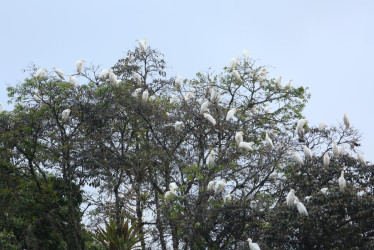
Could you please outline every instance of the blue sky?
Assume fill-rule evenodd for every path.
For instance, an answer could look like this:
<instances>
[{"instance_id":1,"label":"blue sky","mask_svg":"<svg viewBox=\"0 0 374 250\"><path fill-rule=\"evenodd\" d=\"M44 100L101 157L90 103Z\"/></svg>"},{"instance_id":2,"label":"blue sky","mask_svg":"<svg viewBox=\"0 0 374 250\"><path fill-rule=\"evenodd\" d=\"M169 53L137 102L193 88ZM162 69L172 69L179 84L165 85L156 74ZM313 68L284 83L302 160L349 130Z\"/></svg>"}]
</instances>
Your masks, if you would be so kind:
<instances>
[{"instance_id":1,"label":"blue sky","mask_svg":"<svg viewBox=\"0 0 374 250\"><path fill-rule=\"evenodd\" d=\"M54 66L61 68L67 74L74 72L76 59L85 58L88 63L110 67L129 50L137 46L135 39L147 37L149 45L160 50L165 56L171 74L191 78L199 71L206 70L210 67L219 72L223 66L227 65L230 58L241 55L242 49L248 49L260 65L271 65L269 72L275 77L282 75L284 80L293 79L293 85L308 86L312 97L306 108L304 113L310 124L317 125L321 121L331 124L342 122L343 114L347 113L352 123L363 135L361 151L369 161L374 159L374 131L371 127L374 121L372 96L374 92L373 62L374 56L374 1L237 1L66 1L3 1L0 10L0 24L2 35L0 41L0 101L7 110L12 109L7 104L6 86L22 81L28 75L21 71L31 62L50 69Z\"/></svg>"}]
</instances>

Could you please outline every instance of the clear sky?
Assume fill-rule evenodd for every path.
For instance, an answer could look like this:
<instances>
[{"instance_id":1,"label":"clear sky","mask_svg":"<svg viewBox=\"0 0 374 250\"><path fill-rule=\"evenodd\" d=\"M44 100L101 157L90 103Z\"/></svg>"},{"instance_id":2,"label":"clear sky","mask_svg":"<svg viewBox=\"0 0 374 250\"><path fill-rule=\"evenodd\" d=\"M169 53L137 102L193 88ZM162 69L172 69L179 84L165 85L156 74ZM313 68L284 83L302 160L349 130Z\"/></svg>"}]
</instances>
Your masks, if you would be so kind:
<instances>
[{"instance_id":1,"label":"clear sky","mask_svg":"<svg viewBox=\"0 0 374 250\"><path fill-rule=\"evenodd\" d=\"M249 49L253 58L258 59L260 65L271 65L270 72L273 77L282 75L284 80L293 79L293 85L308 86L312 97L306 108L304 113L310 124L317 125L321 121L325 121L327 125L342 122L343 114L347 113L353 125L364 135L361 149L367 160L374 160L373 100L374 86L374 1L317 0L311 1L276 1L194 1L146 1L80 1L76 0L52 1L3 1L0 5L0 31L2 32L0 42L0 101L7 110L12 109L7 104L6 86L22 81L27 75L21 71L31 62L49 69L54 66L61 68L66 74L73 73L76 61L84 57L88 63L110 67L129 50L137 46L135 39L147 37L149 45L161 51L170 67L169 71L173 76L177 74L189 79L199 71L206 70L210 67L219 72L223 66L228 64L230 58L241 55L242 49Z\"/></svg>"}]
</instances>

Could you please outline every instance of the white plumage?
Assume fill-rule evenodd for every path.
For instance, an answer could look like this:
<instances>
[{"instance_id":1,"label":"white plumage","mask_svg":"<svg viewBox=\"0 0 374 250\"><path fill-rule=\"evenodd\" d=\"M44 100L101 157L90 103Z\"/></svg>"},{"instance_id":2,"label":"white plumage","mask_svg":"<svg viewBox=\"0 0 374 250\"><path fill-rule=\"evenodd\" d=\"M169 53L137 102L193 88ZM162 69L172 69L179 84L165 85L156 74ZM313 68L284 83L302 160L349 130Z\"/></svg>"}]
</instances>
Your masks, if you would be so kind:
<instances>
[{"instance_id":1,"label":"white plumage","mask_svg":"<svg viewBox=\"0 0 374 250\"><path fill-rule=\"evenodd\" d=\"M258 244L257 243L253 243L251 238L248 238L247 241L249 245L250 250L261 250Z\"/></svg>"},{"instance_id":2,"label":"white plumage","mask_svg":"<svg viewBox=\"0 0 374 250\"><path fill-rule=\"evenodd\" d=\"M311 150L311 148L310 150L307 146L303 145L303 151L305 155L306 158L312 159L313 154Z\"/></svg>"},{"instance_id":3,"label":"white plumage","mask_svg":"<svg viewBox=\"0 0 374 250\"><path fill-rule=\"evenodd\" d=\"M319 130L324 132L326 128L326 124L324 122L320 122L319 125Z\"/></svg>"},{"instance_id":4,"label":"white plumage","mask_svg":"<svg viewBox=\"0 0 374 250\"><path fill-rule=\"evenodd\" d=\"M69 83L70 83L75 86L79 86L77 85L79 84L77 78L73 76L70 75L69 78Z\"/></svg>"},{"instance_id":5,"label":"white plumage","mask_svg":"<svg viewBox=\"0 0 374 250\"><path fill-rule=\"evenodd\" d=\"M279 77L277 81L277 86L279 87L283 86L281 84L282 80L282 76L279 76Z\"/></svg>"},{"instance_id":6,"label":"white plumage","mask_svg":"<svg viewBox=\"0 0 374 250\"><path fill-rule=\"evenodd\" d=\"M186 93L185 98L185 100L188 101L193 98L194 98L196 90L193 88L192 88Z\"/></svg>"},{"instance_id":7,"label":"white plumage","mask_svg":"<svg viewBox=\"0 0 374 250\"><path fill-rule=\"evenodd\" d=\"M330 158L327 152L326 152L323 157L323 163L325 167L329 166L330 160Z\"/></svg>"},{"instance_id":8,"label":"white plumage","mask_svg":"<svg viewBox=\"0 0 374 250\"><path fill-rule=\"evenodd\" d=\"M65 78L62 70L58 68L54 67L51 69L54 69L55 73L63 80L65 80Z\"/></svg>"},{"instance_id":9,"label":"white plumage","mask_svg":"<svg viewBox=\"0 0 374 250\"><path fill-rule=\"evenodd\" d=\"M225 187L226 180L224 179L222 179L220 180L215 183L215 187L214 187L216 195L217 194L222 193L224 191Z\"/></svg>"},{"instance_id":10,"label":"white plumage","mask_svg":"<svg viewBox=\"0 0 374 250\"><path fill-rule=\"evenodd\" d=\"M216 125L216 121L210 114L206 113L203 114L205 119L206 119L214 125Z\"/></svg>"},{"instance_id":11,"label":"white plumage","mask_svg":"<svg viewBox=\"0 0 374 250\"><path fill-rule=\"evenodd\" d=\"M3 110L3 106L0 102L0 114Z\"/></svg>"},{"instance_id":12,"label":"white plumage","mask_svg":"<svg viewBox=\"0 0 374 250\"><path fill-rule=\"evenodd\" d=\"M211 181L209 182L207 187L207 191L214 191L216 182L214 179L213 181Z\"/></svg>"},{"instance_id":13,"label":"white plumage","mask_svg":"<svg viewBox=\"0 0 374 250\"><path fill-rule=\"evenodd\" d=\"M347 129L348 128L350 127L350 121L346 113L345 112L343 119L344 123Z\"/></svg>"},{"instance_id":14,"label":"white plumage","mask_svg":"<svg viewBox=\"0 0 374 250\"><path fill-rule=\"evenodd\" d=\"M143 40L138 39L135 41L137 41L142 52L146 52L147 46L147 40L146 38Z\"/></svg>"},{"instance_id":15,"label":"white plumage","mask_svg":"<svg viewBox=\"0 0 374 250\"><path fill-rule=\"evenodd\" d=\"M357 156L359 161L362 165L366 166L366 162L365 158L362 154L358 153L357 152Z\"/></svg>"},{"instance_id":16,"label":"white plumage","mask_svg":"<svg viewBox=\"0 0 374 250\"><path fill-rule=\"evenodd\" d=\"M239 146L242 141L243 141L243 137L244 133L243 131L240 131L236 133L235 138L237 145Z\"/></svg>"},{"instance_id":17,"label":"white plumage","mask_svg":"<svg viewBox=\"0 0 374 250\"><path fill-rule=\"evenodd\" d=\"M136 84L139 86L141 85L142 79L141 75L138 73L134 71L132 71L132 78L136 80Z\"/></svg>"},{"instance_id":18,"label":"white plumage","mask_svg":"<svg viewBox=\"0 0 374 250\"><path fill-rule=\"evenodd\" d=\"M210 151L210 152L207 157L206 163L209 167L210 166L214 165L214 161L215 161L216 154L214 150Z\"/></svg>"},{"instance_id":19,"label":"white plumage","mask_svg":"<svg viewBox=\"0 0 374 250\"><path fill-rule=\"evenodd\" d=\"M112 85L117 85L117 77L111 69L109 73L109 78Z\"/></svg>"},{"instance_id":20,"label":"white plumage","mask_svg":"<svg viewBox=\"0 0 374 250\"><path fill-rule=\"evenodd\" d=\"M207 111L209 105L209 101L208 100L203 103L202 104L200 110L200 114L202 114Z\"/></svg>"},{"instance_id":21,"label":"white plumage","mask_svg":"<svg viewBox=\"0 0 374 250\"><path fill-rule=\"evenodd\" d=\"M229 110L226 116L226 121L228 121L233 118L236 112L236 108L233 108Z\"/></svg>"},{"instance_id":22,"label":"white plumage","mask_svg":"<svg viewBox=\"0 0 374 250\"><path fill-rule=\"evenodd\" d=\"M232 199L232 196L229 194L228 194L224 196L224 203L230 203Z\"/></svg>"},{"instance_id":23,"label":"white plumage","mask_svg":"<svg viewBox=\"0 0 374 250\"><path fill-rule=\"evenodd\" d=\"M295 203L300 214L303 215L308 216L308 213L306 208L303 203L301 203L297 197L296 197L294 201L294 203Z\"/></svg>"},{"instance_id":24,"label":"white plumage","mask_svg":"<svg viewBox=\"0 0 374 250\"><path fill-rule=\"evenodd\" d=\"M63 109L62 116L62 120L65 121L68 119L71 111L70 109L65 109L64 111Z\"/></svg>"},{"instance_id":25,"label":"white plumage","mask_svg":"<svg viewBox=\"0 0 374 250\"><path fill-rule=\"evenodd\" d=\"M45 76L45 75L48 70L44 68L41 68L37 70L35 76L36 77L40 77L40 78Z\"/></svg>"},{"instance_id":26,"label":"white plumage","mask_svg":"<svg viewBox=\"0 0 374 250\"><path fill-rule=\"evenodd\" d=\"M231 70L233 70L236 66L238 64L239 58L237 57L235 58L230 59L229 64L230 71Z\"/></svg>"},{"instance_id":27,"label":"white plumage","mask_svg":"<svg viewBox=\"0 0 374 250\"><path fill-rule=\"evenodd\" d=\"M333 145L332 149L334 157L339 157L340 154L339 149L336 142L334 142Z\"/></svg>"},{"instance_id":28,"label":"white plumage","mask_svg":"<svg viewBox=\"0 0 374 250\"><path fill-rule=\"evenodd\" d=\"M298 132L303 128L306 123L307 125L308 120L306 119L300 119L297 123L296 129L296 133L300 133Z\"/></svg>"},{"instance_id":29,"label":"white plumage","mask_svg":"<svg viewBox=\"0 0 374 250\"><path fill-rule=\"evenodd\" d=\"M218 96L218 92L217 88L213 87L212 87L211 91L211 95L210 98L211 102L215 102L215 100L216 100Z\"/></svg>"},{"instance_id":30,"label":"white plumage","mask_svg":"<svg viewBox=\"0 0 374 250\"><path fill-rule=\"evenodd\" d=\"M141 94L142 88L138 88L136 89L135 90L132 94L132 96L136 98L139 97L140 92Z\"/></svg>"},{"instance_id":31,"label":"white plumage","mask_svg":"<svg viewBox=\"0 0 374 250\"><path fill-rule=\"evenodd\" d=\"M178 189L178 184L177 186L176 182L173 182L169 184L169 190L172 192L176 193Z\"/></svg>"},{"instance_id":32,"label":"white plumage","mask_svg":"<svg viewBox=\"0 0 374 250\"><path fill-rule=\"evenodd\" d=\"M76 64L77 73L80 74L81 74L81 73L83 66L84 62L85 64L85 60L83 59L81 59L77 61Z\"/></svg>"},{"instance_id":33,"label":"white plumage","mask_svg":"<svg viewBox=\"0 0 374 250\"><path fill-rule=\"evenodd\" d=\"M148 100L149 96L149 93L147 89L143 91L142 96L142 101L144 101L144 102Z\"/></svg>"},{"instance_id":34,"label":"white plumage","mask_svg":"<svg viewBox=\"0 0 374 250\"><path fill-rule=\"evenodd\" d=\"M100 79L105 79L109 74L110 70L108 69L103 69L100 73L98 77Z\"/></svg>"},{"instance_id":35,"label":"white plumage","mask_svg":"<svg viewBox=\"0 0 374 250\"><path fill-rule=\"evenodd\" d=\"M244 49L243 52L243 56L248 59L249 57L250 59L250 52L248 50Z\"/></svg>"},{"instance_id":36,"label":"white plumage","mask_svg":"<svg viewBox=\"0 0 374 250\"><path fill-rule=\"evenodd\" d=\"M322 188L320 191L322 192L320 193L327 194L328 188L324 187L326 188Z\"/></svg>"},{"instance_id":37,"label":"white plumage","mask_svg":"<svg viewBox=\"0 0 374 250\"><path fill-rule=\"evenodd\" d=\"M175 131L177 131L177 132L181 131L184 124L184 123L180 121L176 121L178 122L175 122L174 128L175 126Z\"/></svg>"},{"instance_id":38,"label":"white plumage","mask_svg":"<svg viewBox=\"0 0 374 250\"><path fill-rule=\"evenodd\" d=\"M344 169L342 172L341 170L341 175L338 180L339 186L340 191L344 191L344 190L346 187L346 181L344 177L344 172L345 174Z\"/></svg>"},{"instance_id":39,"label":"white plumage","mask_svg":"<svg viewBox=\"0 0 374 250\"><path fill-rule=\"evenodd\" d=\"M240 82L241 80L240 74L239 74L237 70L234 69L232 72L232 73L236 80Z\"/></svg>"},{"instance_id":40,"label":"white plumage","mask_svg":"<svg viewBox=\"0 0 374 250\"><path fill-rule=\"evenodd\" d=\"M266 131L265 142L268 148L269 146L270 149L274 149L274 147L273 143L271 139L268 135L268 131L267 133Z\"/></svg>"},{"instance_id":41,"label":"white plumage","mask_svg":"<svg viewBox=\"0 0 374 250\"><path fill-rule=\"evenodd\" d=\"M299 164L297 165L302 165L304 163L302 158L301 157L297 152L293 152L294 161L297 163Z\"/></svg>"},{"instance_id":42,"label":"white plumage","mask_svg":"<svg viewBox=\"0 0 374 250\"><path fill-rule=\"evenodd\" d=\"M36 102L41 103L42 101L42 99L36 94L32 96L34 97L33 98Z\"/></svg>"},{"instance_id":43,"label":"white plumage","mask_svg":"<svg viewBox=\"0 0 374 250\"><path fill-rule=\"evenodd\" d=\"M165 194L165 199L170 199L177 196L177 194L175 192L171 191L167 191Z\"/></svg>"},{"instance_id":44,"label":"white plumage","mask_svg":"<svg viewBox=\"0 0 374 250\"><path fill-rule=\"evenodd\" d=\"M243 149L247 151L251 151L253 150L252 145L253 147L254 142L247 142L241 141L243 142L240 142L238 147Z\"/></svg>"},{"instance_id":45,"label":"white plumage","mask_svg":"<svg viewBox=\"0 0 374 250\"><path fill-rule=\"evenodd\" d=\"M294 189L291 189L287 195L286 198L286 203L288 206L292 205L292 204L294 201L296 197L294 193L295 193Z\"/></svg>"}]
</instances>

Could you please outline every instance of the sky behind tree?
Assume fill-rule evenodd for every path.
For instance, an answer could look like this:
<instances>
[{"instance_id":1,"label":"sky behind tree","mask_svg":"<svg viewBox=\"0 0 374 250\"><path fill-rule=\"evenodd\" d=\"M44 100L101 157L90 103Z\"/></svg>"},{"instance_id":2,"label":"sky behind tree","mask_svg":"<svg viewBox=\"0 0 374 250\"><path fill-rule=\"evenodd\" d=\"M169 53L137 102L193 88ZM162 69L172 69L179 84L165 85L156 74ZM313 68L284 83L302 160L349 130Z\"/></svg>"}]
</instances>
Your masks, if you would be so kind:
<instances>
[{"instance_id":1,"label":"sky behind tree","mask_svg":"<svg viewBox=\"0 0 374 250\"><path fill-rule=\"evenodd\" d=\"M364 154L367 160L374 160L374 132L371 128L374 121L372 96L374 92L373 76L374 40L374 1L243 1L70 1L35 1L3 1L0 10L0 23L2 34L0 41L0 101L6 110L11 110L11 106L7 105L6 87L22 81L29 74L21 71L32 62L49 70L55 66L62 69L66 75L74 73L76 60L86 58L86 65L94 64L106 68L110 67L129 50L137 46L136 39L146 37L150 46L161 51L164 55L169 67L170 76L180 75L185 78L193 78L198 71L206 71L210 68L219 73L232 57L241 56L243 48L249 50L252 58L258 60L257 65L268 65L271 77L283 76L283 83L293 78L293 85L309 87L309 91L312 95L304 113L310 125L317 125L321 121L325 121L327 125L336 125L343 122L343 114L347 113L353 126L360 130L363 136L362 147L357 150Z\"/></svg>"}]
</instances>

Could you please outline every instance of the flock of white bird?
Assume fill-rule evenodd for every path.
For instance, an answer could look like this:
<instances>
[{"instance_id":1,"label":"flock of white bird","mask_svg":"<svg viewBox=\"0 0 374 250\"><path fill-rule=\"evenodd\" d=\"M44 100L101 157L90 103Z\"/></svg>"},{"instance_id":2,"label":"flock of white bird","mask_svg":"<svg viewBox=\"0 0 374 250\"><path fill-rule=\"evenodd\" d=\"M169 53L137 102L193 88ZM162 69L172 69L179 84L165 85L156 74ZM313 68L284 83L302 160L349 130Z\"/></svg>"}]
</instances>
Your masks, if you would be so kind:
<instances>
[{"instance_id":1,"label":"flock of white bird","mask_svg":"<svg viewBox=\"0 0 374 250\"><path fill-rule=\"evenodd\" d=\"M220 94L215 87L211 87L211 93L210 100L201 99L200 113L207 121L216 126L216 121L213 116L209 113L209 105L215 102L219 103ZM229 203L233 199L230 194L224 195L226 182L225 178L217 181L213 180L208 183L207 190L216 194L224 194L223 199L224 203ZM291 189L285 198L287 206L296 205L298 212L302 215L308 216L307 210L303 203L295 195L295 190ZM253 150L253 142L246 142L243 140L244 132L240 131L235 134L235 140L239 148L249 152ZM120 82L117 77L111 69L103 69L98 76L99 80L108 77L112 85L118 85ZM148 89L137 88L132 94L133 97L141 97L142 101L154 100L156 96L149 96ZM242 81L240 74L235 68L241 58L237 57L229 60L229 68L232 72L232 74L237 81ZM165 194L165 199L170 199L178 196L177 192L179 188L175 181L169 184L169 189ZM346 152L343 144L340 148L335 141L332 148L333 156L338 157ZM206 165L210 166L214 165L216 154L215 150L211 150L207 156ZM341 175L338 181L340 191L344 191L347 184L344 175L345 171L341 170ZM304 145L302 148L305 156L305 160L311 160L313 157L313 151ZM301 119L297 122L296 129L296 134L302 133L302 129L307 122L307 119ZM264 143L270 150L274 149L274 145L266 130ZM141 52L146 52L147 48L147 39L143 40L137 39ZM295 162L300 165L304 165L304 159L296 152L292 153ZM44 68L41 68L36 71L34 78L40 78L44 77L48 70ZM132 77L139 87L142 82L142 76L136 72L132 72ZM61 80L65 81L65 75L61 69L54 67L52 69ZM76 70L78 75L81 74L83 65L85 60L81 59L76 62ZM227 113L225 120L228 121L234 118L237 108L232 108ZM196 90L192 87L183 98L187 101L194 97ZM250 249L259 250L260 246L249 238L247 239ZM68 120L71 110L66 108L62 113L61 117L64 122ZM184 123L178 120L174 125L175 131L179 132L183 130ZM330 157L327 151L323 156L323 165L327 167L330 163ZM69 75L69 82L77 87L78 81L74 75ZM350 128L350 122L347 114L344 114L343 120L346 128ZM175 80L175 86L179 89L183 79L180 75ZM366 165L365 157L359 153L357 155L360 163ZM320 131L325 131L326 127L325 122L320 122L319 127ZM172 96L169 102L174 103L179 101L179 97ZM243 54L245 58L249 58L250 54L248 50L244 50ZM34 95L34 99L38 102L42 101L38 95ZM321 191L323 194L327 194L328 188L322 188ZM279 77L277 83L280 87L282 77ZM263 70L262 75L266 75L266 70ZM0 103L0 113L2 110L2 106ZM268 107L267 112L270 112L270 107ZM287 86L290 86L291 82L290 80Z\"/></svg>"}]
</instances>

